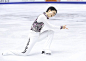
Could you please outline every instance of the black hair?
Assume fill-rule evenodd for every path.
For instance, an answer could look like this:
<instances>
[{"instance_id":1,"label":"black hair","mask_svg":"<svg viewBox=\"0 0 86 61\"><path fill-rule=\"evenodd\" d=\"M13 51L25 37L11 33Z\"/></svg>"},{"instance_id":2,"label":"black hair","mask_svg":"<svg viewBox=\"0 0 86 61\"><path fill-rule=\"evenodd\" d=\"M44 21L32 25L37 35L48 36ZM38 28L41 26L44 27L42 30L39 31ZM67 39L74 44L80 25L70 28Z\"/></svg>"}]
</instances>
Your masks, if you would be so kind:
<instances>
[{"instance_id":1,"label":"black hair","mask_svg":"<svg viewBox=\"0 0 86 61\"><path fill-rule=\"evenodd\" d=\"M48 12L49 10L53 11L51 10L55 10L57 14L57 9L55 7L51 6L45 11Z\"/></svg>"}]
</instances>

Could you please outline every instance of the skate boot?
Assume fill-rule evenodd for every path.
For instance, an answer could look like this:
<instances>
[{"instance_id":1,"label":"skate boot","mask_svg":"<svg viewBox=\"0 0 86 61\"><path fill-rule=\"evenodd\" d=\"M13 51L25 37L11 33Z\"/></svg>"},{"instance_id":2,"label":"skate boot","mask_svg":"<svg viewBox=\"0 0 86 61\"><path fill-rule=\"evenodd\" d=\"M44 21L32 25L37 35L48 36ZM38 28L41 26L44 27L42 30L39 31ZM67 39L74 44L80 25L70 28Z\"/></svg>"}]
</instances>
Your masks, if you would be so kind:
<instances>
[{"instance_id":1,"label":"skate boot","mask_svg":"<svg viewBox=\"0 0 86 61\"><path fill-rule=\"evenodd\" d=\"M51 55L51 51L49 50L45 50L44 52L43 50L41 54Z\"/></svg>"},{"instance_id":2,"label":"skate boot","mask_svg":"<svg viewBox=\"0 0 86 61\"><path fill-rule=\"evenodd\" d=\"M6 51L2 53L3 56L12 55L13 53L9 51Z\"/></svg>"}]
</instances>

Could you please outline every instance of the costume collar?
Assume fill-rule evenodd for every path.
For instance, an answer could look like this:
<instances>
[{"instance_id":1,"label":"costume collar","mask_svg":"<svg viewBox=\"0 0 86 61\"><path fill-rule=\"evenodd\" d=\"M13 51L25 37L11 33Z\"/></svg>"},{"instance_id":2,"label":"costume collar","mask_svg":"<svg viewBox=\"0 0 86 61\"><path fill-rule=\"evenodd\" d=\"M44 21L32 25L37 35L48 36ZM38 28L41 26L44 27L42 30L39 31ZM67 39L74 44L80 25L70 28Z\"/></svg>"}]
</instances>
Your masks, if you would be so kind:
<instances>
[{"instance_id":1,"label":"costume collar","mask_svg":"<svg viewBox=\"0 0 86 61\"><path fill-rule=\"evenodd\" d=\"M48 20L50 18L46 15L45 11L43 14L47 17Z\"/></svg>"}]
</instances>

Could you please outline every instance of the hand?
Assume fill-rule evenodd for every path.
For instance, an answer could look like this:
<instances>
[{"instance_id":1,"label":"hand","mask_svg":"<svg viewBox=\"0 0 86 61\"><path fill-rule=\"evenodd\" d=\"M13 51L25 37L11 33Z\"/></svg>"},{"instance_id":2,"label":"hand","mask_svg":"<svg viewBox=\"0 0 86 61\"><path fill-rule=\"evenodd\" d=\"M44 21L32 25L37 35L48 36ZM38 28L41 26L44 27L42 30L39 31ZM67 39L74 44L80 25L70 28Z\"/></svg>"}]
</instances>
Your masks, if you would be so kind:
<instances>
[{"instance_id":1,"label":"hand","mask_svg":"<svg viewBox=\"0 0 86 61\"><path fill-rule=\"evenodd\" d=\"M69 29L65 27L67 26L66 25L64 25L62 29Z\"/></svg>"}]
</instances>

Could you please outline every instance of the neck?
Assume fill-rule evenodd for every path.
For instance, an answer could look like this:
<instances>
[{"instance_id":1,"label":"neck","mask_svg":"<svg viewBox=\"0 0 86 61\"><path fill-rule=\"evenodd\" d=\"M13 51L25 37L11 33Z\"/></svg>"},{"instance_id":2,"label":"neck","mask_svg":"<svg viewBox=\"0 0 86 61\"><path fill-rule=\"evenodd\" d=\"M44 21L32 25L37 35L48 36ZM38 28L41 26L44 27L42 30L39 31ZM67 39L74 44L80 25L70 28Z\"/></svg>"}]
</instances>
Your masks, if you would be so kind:
<instances>
[{"instance_id":1,"label":"neck","mask_svg":"<svg viewBox=\"0 0 86 61\"><path fill-rule=\"evenodd\" d=\"M49 17L47 12L46 11L46 15Z\"/></svg>"}]
</instances>

